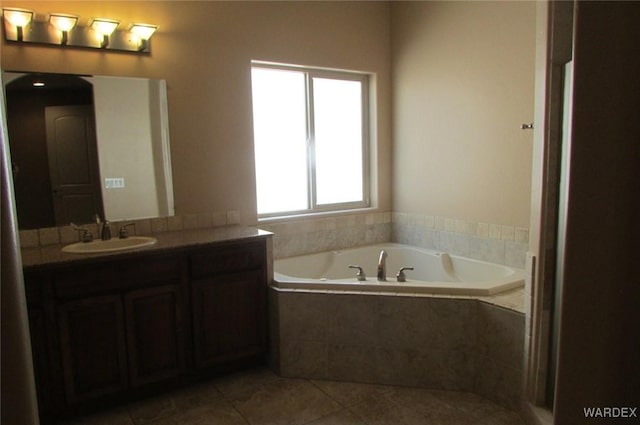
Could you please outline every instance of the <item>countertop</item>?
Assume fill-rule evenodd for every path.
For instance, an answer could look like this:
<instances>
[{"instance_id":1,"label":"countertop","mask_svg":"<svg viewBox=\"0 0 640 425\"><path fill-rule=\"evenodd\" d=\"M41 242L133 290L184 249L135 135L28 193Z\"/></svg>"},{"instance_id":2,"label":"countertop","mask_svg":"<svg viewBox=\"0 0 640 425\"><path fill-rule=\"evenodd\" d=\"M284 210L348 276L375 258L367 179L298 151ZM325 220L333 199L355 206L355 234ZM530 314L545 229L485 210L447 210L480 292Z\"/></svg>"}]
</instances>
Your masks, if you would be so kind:
<instances>
[{"instance_id":1,"label":"countertop","mask_svg":"<svg viewBox=\"0 0 640 425\"><path fill-rule=\"evenodd\" d=\"M82 263L133 257L152 252L161 252L195 246L265 237L273 234L253 227L237 226L227 226L203 229L183 230L178 231L155 233L151 235L139 235L143 236L154 236L158 242L148 247L138 249L105 253L87 254L77 254L66 253L61 250L67 244L61 244L21 249L23 268L32 268L45 267L75 263Z\"/></svg>"}]
</instances>

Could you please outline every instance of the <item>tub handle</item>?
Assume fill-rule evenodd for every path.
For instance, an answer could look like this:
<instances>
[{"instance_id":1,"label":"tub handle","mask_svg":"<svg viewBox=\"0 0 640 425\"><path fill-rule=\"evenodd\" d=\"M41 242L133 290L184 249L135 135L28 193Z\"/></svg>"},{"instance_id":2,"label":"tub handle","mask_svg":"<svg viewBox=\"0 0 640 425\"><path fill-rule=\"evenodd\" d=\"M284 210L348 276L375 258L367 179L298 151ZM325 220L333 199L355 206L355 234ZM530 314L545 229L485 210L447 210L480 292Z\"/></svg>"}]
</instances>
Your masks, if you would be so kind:
<instances>
[{"instance_id":1,"label":"tub handle","mask_svg":"<svg viewBox=\"0 0 640 425\"><path fill-rule=\"evenodd\" d=\"M414 267L402 267L396 276L398 282L406 282L406 276L404 272L406 270L414 270Z\"/></svg>"},{"instance_id":2,"label":"tub handle","mask_svg":"<svg viewBox=\"0 0 640 425\"><path fill-rule=\"evenodd\" d=\"M364 281L366 280L366 276L364 272L363 268L357 265L348 265L348 267L354 269L358 269L357 278L358 281Z\"/></svg>"}]
</instances>

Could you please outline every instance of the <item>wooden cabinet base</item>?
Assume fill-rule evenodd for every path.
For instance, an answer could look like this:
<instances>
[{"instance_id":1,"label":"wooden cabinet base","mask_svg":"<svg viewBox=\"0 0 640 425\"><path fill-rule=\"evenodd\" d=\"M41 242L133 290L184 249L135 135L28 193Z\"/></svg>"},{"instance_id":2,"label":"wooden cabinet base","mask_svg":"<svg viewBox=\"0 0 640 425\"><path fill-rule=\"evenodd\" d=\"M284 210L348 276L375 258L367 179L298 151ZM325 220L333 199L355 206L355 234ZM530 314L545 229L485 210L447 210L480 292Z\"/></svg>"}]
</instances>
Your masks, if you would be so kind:
<instances>
[{"instance_id":1,"label":"wooden cabinet base","mask_svg":"<svg viewBox=\"0 0 640 425\"><path fill-rule=\"evenodd\" d=\"M200 380L241 369L265 364L268 351L267 322L267 281L268 260L265 238L173 249L170 253L150 251L143 255L117 257L108 261L104 258L62 267L24 269L38 394L43 423L52 423L61 418L73 417L159 393Z\"/></svg>"}]
</instances>

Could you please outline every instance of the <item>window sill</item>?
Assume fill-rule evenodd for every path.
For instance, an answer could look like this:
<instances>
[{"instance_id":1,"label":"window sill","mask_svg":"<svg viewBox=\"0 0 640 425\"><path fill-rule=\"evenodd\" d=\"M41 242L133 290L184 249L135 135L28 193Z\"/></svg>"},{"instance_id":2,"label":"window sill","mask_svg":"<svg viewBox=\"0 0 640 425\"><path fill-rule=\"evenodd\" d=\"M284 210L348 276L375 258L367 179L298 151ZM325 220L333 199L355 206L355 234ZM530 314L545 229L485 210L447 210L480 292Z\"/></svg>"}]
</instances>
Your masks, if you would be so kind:
<instances>
[{"instance_id":1,"label":"window sill","mask_svg":"<svg viewBox=\"0 0 640 425\"><path fill-rule=\"evenodd\" d=\"M337 217L361 214L378 213L385 212L378 208L372 207L368 207L366 208L360 208L335 211L319 212L315 212L300 214L278 216L272 217L258 218L258 224L264 224L279 223L293 221L301 221L319 219Z\"/></svg>"}]
</instances>

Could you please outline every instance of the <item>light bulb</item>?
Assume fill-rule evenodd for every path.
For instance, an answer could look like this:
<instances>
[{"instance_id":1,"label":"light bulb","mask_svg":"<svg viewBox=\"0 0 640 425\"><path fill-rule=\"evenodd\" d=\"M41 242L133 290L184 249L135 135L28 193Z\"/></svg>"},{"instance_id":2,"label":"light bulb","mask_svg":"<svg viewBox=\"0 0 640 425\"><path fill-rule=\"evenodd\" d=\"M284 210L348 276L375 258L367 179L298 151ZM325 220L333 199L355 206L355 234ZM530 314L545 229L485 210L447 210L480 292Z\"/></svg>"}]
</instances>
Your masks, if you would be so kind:
<instances>
[{"instance_id":1,"label":"light bulb","mask_svg":"<svg viewBox=\"0 0 640 425\"><path fill-rule=\"evenodd\" d=\"M17 27L23 27L30 23L33 17L33 12L28 10L20 9L3 9L4 17L13 25Z\"/></svg>"},{"instance_id":2,"label":"light bulb","mask_svg":"<svg viewBox=\"0 0 640 425\"><path fill-rule=\"evenodd\" d=\"M147 40L151 37L158 27L154 25L144 24L132 24L130 31L141 39L143 40Z\"/></svg>"},{"instance_id":3,"label":"light bulb","mask_svg":"<svg viewBox=\"0 0 640 425\"><path fill-rule=\"evenodd\" d=\"M98 18L94 18L91 23L91 26L101 38L101 47L106 48L109 44L109 37L115 30L119 24L119 21L112 20L108 19Z\"/></svg>"}]
</instances>

